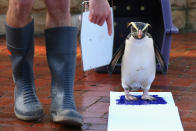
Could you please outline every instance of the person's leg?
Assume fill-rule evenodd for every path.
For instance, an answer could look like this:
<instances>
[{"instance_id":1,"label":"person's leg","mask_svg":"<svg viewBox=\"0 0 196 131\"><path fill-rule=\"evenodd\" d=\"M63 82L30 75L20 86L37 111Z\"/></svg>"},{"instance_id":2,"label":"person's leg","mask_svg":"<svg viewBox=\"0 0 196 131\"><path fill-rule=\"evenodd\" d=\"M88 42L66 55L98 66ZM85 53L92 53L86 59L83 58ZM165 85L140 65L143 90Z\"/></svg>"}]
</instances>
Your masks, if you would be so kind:
<instances>
[{"instance_id":1,"label":"person's leg","mask_svg":"<svg viewBox=\"0 0 196 131\"><path fill-rule=\"evenodd\" d=\"M70 0L59 0L54 2L54 0L45 0L46 5L48 10L47 11L46 24L46 28L53 28L58 27L71 26L71 22L70 5Z\"/></svg>"},{"instance_id":2,"label":"person's leg","mask_svg":"<svg viewBox=\"0 0 196 131\"><path fill-rule=\"evenodd\" d=\"M10 0L9 3L9 7L7 12L6 23L5 28L6 26L6 34L7 46L12 65L13 74L13 78L15 85L15 90L14 95L15 99L14 110L17 117L18 118L24 120L36 120L40 119L43 115L43 111L42 106L39 101L36 95L34 83L33 70L34 43L33 40L34 26L33 21L31 17L31 11L33 4L34 0Z\"/></svg>"},{"instance_id":3,"label":"person's leg","mask_svg":"<svg viewBox=\"0 0 196 131\"><path fill-rule=\"evenodd\" d=\"M7 25L11 26L12 27L19 28L23 27L28 24L32 21L31 12L33 6L34 0L9 0L9 5L6 17L6 21Z\"/></svg>"},{"instance_id":4,"label":"person's leg","mask_svg":"<svg viewBox=\"0 0 196 131\"><path fill-rule=\"evenodd\" d=\"M45 34L46 40L47 57L52 77L52 86L51 93L52 95L51 114L52 121L74 126L81 126L83 122L82 117L76 110L73 93L74 81L75 74L76 58L77 36L77 27L71 27L70 4L70 0L59 0L54 2L53 0L45 0L48 10L47 17Z\"/></svg>"}]
</instances>

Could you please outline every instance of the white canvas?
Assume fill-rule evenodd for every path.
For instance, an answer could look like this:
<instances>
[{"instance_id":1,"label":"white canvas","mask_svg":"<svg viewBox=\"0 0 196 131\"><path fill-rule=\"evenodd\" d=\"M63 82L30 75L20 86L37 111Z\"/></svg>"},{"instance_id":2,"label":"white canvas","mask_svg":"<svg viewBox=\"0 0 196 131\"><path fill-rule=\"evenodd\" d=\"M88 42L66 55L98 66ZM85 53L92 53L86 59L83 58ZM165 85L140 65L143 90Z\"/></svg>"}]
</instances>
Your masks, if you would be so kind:
<instances>
[{"instance_id":1,"label":"white canvas","mask_svg":"<svg viewBox=\"0 0 196 131\"><path fill-rule=\"evenodd\" d=\"M155 107L151 106L141 107L140 106L128 107L123 106L119 107L110 106L109 109L108 129L108 131L183 131L183 128L180 119L177 107Z\"/></svg>"},{"instance_id":2,"label":"white canvas","mask_svg":"<svg viewBox=\"0 0 196 131\"><path fill-rule=\"evenodd\" d=\"M81 35L81 48L82 54L83 70L85 71L104 66L109 64L112 58L113 50L114 28L113 31L113 32L111 36L108 35L108 33L106 21L103 26L99 26L90 22L88 18L89 14L89 12L83 12L82 16ZM113 12L112 9L111 7L111 12Z\"/></svg>"},{"instance_id":3,"label":"white canvas","mask_svg":"<svg viewBox=\"0 0 196 131\"><path fill-rule=\"evenodd\" d=\"M171 92L150 92L150 95L157 95L160 97L164 98L167 102L167 104L149 105L120 105L116 104L116 100L120 98L121 95L124 95L124 92L110 92L110 105L109 109L108 126L108 131L121 131L119 130L126 131L183 131L183 129L178 110L174 102ZM130 92L134 95L142 95L142 92Z\"/></svg>"}]
</instances>

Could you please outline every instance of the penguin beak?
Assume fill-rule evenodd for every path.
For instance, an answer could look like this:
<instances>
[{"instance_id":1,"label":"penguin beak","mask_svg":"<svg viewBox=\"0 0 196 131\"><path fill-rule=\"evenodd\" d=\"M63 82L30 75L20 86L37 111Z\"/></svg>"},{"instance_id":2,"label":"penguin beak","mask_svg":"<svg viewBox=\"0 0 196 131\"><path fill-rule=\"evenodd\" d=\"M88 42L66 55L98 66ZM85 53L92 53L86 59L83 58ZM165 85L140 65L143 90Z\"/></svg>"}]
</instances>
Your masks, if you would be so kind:
<instances>
[{"instance_id":1,"label":"penguin beak","mask_svg":"<svg viewBox=\"0 0 196 131\"><path fill-rule=\"evenodd\" d=\"M138 30L137 35L139 39L142 38L143 33L142 32L141 30Z\"/></svg>"}]
</instances>

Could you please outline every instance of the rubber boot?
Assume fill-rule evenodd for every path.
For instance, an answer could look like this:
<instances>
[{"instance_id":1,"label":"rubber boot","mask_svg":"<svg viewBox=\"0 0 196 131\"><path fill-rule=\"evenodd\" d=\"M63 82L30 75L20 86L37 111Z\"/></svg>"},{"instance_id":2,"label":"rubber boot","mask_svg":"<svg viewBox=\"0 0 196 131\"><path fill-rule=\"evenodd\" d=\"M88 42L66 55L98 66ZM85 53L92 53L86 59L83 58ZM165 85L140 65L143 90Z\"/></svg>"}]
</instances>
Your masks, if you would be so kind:
<instances>
[{"instance_id":1,"label":"rubber boot","mask_svg":"<svg viewBox=\"0 0 196 131\"><path fill-rule=\"evenodd\" d=\"M22 28L14 28L7 25L5 25L6 29L6 34L7 46L11 61L12 64L13 78L15 85L14 95L15 103L14 108L15 114L18 119L25 120L39 120L43 115L43 109L36 95L34 82L33 69L34 46L33 36L34 30L34 22L32 21L31 23Z\"/></svg>"},{"instance_id":2,"label":"rubber boot","mask_svg":"<svg viewBox=\"0 0 196 131\"><path fill-rule=\"evenodd\" d=\"M73 91L74 83L75 72L76 60L77 35L77 28L73 27L56 27L58 28L53 28L45 30L46 44L47 54L47 58L52 77L51 88L52 99L51 110L51 115L52 121L62 123L66 125L73 126L82 126L83 120L81 115L76 111L76 107L74 101Z\"/></svg>"}]
</instances>

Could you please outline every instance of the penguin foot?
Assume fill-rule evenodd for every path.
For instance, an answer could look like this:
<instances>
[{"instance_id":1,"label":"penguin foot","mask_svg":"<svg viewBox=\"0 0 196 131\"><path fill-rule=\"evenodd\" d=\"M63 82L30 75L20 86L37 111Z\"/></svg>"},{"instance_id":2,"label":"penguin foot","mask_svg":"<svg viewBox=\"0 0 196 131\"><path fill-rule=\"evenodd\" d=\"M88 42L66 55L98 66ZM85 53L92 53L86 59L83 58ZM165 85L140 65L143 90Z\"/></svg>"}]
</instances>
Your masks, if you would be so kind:
<instances>
[{"instance_id":1,"label":"penguin foot","mask_svg":"<svg viewBox=\"0 0 196 131\"><path fill-rule=\"evenodd\" d=\"M126 96L125 94L125 99L129 101L133 100L132 101L138 100L137 99L135 96L128 94Z\"/></svg>"},{"instance_id":2,"label":"penguin foot","mask_svg":"<svg viewBox=\"0 0 196 131\"><path fill-rule=\"evenodd\" d=\"M143 95L141 98L141 99L146 100L150 100L151 101L157 99L149 95Z\"/></svg>"}]
</instances>

